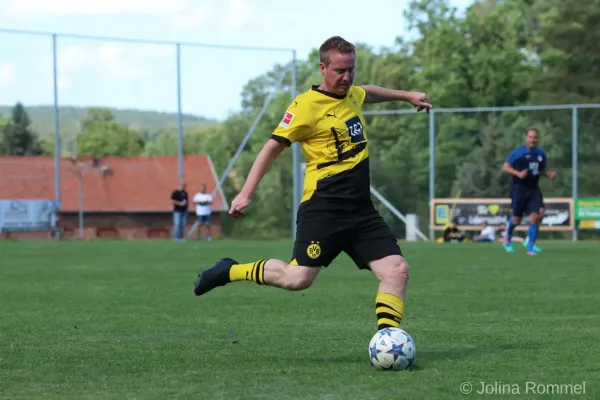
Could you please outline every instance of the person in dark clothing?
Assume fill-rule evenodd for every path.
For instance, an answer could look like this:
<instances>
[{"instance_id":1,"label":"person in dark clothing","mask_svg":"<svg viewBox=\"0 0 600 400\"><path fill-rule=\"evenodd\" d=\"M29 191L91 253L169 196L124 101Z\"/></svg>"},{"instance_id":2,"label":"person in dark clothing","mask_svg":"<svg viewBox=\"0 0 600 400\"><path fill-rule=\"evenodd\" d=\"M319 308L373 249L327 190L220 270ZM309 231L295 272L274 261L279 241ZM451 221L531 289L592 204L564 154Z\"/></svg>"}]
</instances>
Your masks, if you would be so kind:
<instances>
[{"instance_id":1,"label":"person in dark clothing","mask_svg":"<svg viewBox=\"0 0 600 400\"><path fill-rule=\"evenodd\" d=\"M186 224L188 209L188 194L186 190L186 184L183 182L179 189L174 190L171 195L171 201L173 205L173 239L179 241L184 240L184 232Z\"/></svg>"},{"instance_id":2,"label":"person in dark clothing","mask_svg":"<svg viewBox=\"0 0 600 400\"><path fill-rule=\"evenodd\" d=\"M458 228L458 221L456 218L451 221L453 222L444 230L443 236L444 242L453 242L451 243L464 242L465 236Z\"/></svg>"}]
</instances>

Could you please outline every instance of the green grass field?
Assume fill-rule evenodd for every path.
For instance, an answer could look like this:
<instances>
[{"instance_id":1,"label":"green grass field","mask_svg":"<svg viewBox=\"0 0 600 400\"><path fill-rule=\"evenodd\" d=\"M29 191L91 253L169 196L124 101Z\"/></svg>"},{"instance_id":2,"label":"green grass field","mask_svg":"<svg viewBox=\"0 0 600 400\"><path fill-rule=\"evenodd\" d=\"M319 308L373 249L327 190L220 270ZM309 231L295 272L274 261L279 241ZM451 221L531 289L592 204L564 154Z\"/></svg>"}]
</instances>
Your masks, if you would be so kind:
<instances>
[{"instance_id":1,"label":"green grass field","mask_svg":"<svg viewBox=\"0 0 600 400\"><path fill-rule=\"evenodd\" d=\"M237 242L231 241L176 243L164 241L126 242L0 242L0 397L10 399L126 399L155 399L178 398L201 399L398 399L507 398L494 385L520 391L518 398L542 398L525 385L585 384L585 394L557 398L600 398L600 244L542 243L543 251L537 258L527 257L521 246L515 254L505 254L499 245L477 244L438 245L422 243L402 244L412 271L403 326L416 340L418 371L378 372L371 369L368 358L368 343L375 330L374 300L377 283L369 272L357 270L345 254L320 275L315 285L305 292L287 292L246 282L232 284L200 297L193 296L193 284L198 272L222 256L233 256L244 262L267 257L289 258L292 242ZM473 392L467 397L460 391L462 382L472 383ZM495 394L477 395L482 381Z\"/></svg>"}]
</instances>

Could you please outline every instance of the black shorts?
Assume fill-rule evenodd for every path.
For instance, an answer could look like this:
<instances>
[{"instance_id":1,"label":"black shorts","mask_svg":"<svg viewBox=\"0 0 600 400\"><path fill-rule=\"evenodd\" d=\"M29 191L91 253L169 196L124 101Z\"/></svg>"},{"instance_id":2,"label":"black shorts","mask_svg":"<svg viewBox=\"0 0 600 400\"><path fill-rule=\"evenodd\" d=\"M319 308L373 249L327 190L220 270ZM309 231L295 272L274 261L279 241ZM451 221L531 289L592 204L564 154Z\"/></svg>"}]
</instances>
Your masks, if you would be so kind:
<instances>
[{"instance_id":1,"label":"black shorts","mask_svg":"<svg viewBox=\"0 0 600 400\"><path fill-rule=\"evenodd\" d=\"M512 189L512 212L514 217L521 217L525 214L526 215L533 213L539 213L544 206L543 198L541 190L538 188L530 188L515 186Z\"/></svg>"},{"instance_id":2,"label":"black shorts","mask_svg":"<svg viewBox=\"0 0 600 400\"><path fill-rule=\"evenodd\" d=\"M350 256L359 269L369 269L369 262L393 255L403 255L397 240L379 213L374 207L370 205L357 212L339 211L324 211L299 214L297 220L297 231L293 254L293 264L310 267L326 267L343 251Z\"/></svg>"}]
</instances>

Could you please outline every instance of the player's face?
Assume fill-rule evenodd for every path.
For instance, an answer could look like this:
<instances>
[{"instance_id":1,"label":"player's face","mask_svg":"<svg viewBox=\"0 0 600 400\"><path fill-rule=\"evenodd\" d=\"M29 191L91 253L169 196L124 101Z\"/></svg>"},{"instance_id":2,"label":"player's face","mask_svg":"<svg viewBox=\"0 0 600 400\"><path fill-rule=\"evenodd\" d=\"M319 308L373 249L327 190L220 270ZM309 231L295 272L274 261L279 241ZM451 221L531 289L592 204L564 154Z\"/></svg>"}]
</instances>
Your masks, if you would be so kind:
<instances>
[{"instance_id":1,"label":"player's face","mask_svg":"<svg viewBox=\"0 0 600 400\"><path fill-rule=\"evenodd\" d=\"M529 130L526 135L526 146L530 148L533 148L537 146L539 138L539 135L537 131L533 130Z\"/></svg>"},{"instance_id":2,"label":"player's face","mask_svg":"<svg viewBox=\"0 0 600 400\"><path fill-rule=\"evenodd\" d=\"M323 76L324 85L327 90L339 95L345 95L349 90L354 80L355 64L355 57L353 53L345 54L335 51L331 51L329 54L329 62L327 65L324 63L320 63L320 70Z\"/></svg>"}]
</instances>

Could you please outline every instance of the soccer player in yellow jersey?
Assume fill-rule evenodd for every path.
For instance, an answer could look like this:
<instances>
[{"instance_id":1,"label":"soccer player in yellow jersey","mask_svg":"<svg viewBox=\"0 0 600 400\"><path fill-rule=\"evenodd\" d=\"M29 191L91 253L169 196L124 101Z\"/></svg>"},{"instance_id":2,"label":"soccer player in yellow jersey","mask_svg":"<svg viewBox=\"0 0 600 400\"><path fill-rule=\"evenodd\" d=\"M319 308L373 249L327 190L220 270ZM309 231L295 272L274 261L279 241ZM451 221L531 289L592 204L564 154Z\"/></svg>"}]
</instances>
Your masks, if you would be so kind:
<instances>
[{"instance_id":1,"label":"soccer player in yellow jersey","mask_svg":"<svg viewBox=\"0 0 600 400\"><path fill-rule=\"evenodd\" d=\"M199 274L195 284L195 294L200 296L217 287L236 281L248 281L295 291L309 288L323 267L327 267L343 250L351 257L358 268L371 270L380 282L375 302L378 329L399 326L403 315L409 267L392 232L373 205L370 194L370 178L367 128L361 110L362 104L397 100L410 102L419 111L432 108L424 93L388 89L370 85L354 87L355 61L355 46L338 36L325 40L320 49L320 70L323 76L322 83L297 96L286 111L279 125L258 155L240 192L232 202L229 214L236 218L244 216L243 211L249 204L259 182L282 151L294 142L299 142L307 162L302 200L297 215L297 233L291 262L268 258L243 264L231 258L220 259L215 265Z\"/></svg>"}]
</instances>

